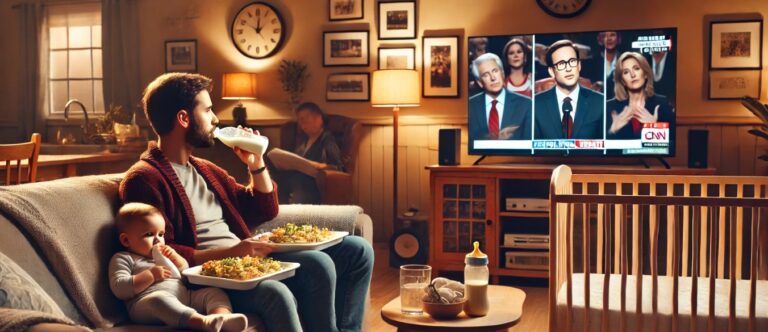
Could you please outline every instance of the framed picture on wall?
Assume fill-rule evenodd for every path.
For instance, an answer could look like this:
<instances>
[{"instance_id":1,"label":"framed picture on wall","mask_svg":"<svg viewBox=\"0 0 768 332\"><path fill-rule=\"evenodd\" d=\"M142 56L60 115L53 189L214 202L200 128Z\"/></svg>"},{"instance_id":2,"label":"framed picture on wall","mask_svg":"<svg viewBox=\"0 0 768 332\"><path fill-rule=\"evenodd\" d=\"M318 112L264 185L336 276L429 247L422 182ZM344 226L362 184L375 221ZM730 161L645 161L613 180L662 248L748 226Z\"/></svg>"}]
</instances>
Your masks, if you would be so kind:
<instances>
[{"instance_id":1,"label":"framed picture on wall","mask_svg":"<svg viewBox=\"0 0 768 332\"><path fill-rule=\"evenodd\" d=\"M711 70L709 73L709 99L739 99L745 96L752 97L758 99L760 98L761 82L761 70Z\"/></svg>"},{"instance_id":2,"label":"framed picture on wall","mask_svg":"<svg viewBox=\"0 0 768 332\"><path fill-rule=\"evenodd\" d=\"M423 42L422 53L423 51L422 71L423 77L422 81L423 85L422 89L424 97L459 97L459 73L458 69L459 65L459 36L449 36L447 37L423 37Z\"/></svg>"},{"instance_id":3,"label":"framed picture on wall","mask_svg":"<svg viewBox=\"0 0 768 332\"><path fill-rule=\"evenodd\" d=\"M165 72L197 72L197 40L176 40L174 41L165 41Z\"/></svg>"},{"instance_id":4,"label":"framed picture on wall","mask_svg":"<svg viewBox=\"0 0 768 332\"><path fill-rule=\"evenodd\" d=\"M388 47L380 47L378 50L378 69L404 69L415 70L415 47L400 47L396 48Z\"/></svg>"},{"instance_id":5,"label":"framed picture on wall","mask_svg":"<svg viewBox=\"0 0 768 332\"><path fill-rule=\"evenodd\" d=\"M370 98L370 77L368 72L360 72L358 73L335 73L328 76L326 87L326 101L368 101Z\"/></svg>"},{"instance_id":6,"label":"framed picture on wall","mask_svg":"<svg viewBox=\"0 0 768 332\"><path fill-rule=\"evenodd\" d=\"M337 32L323 32L323 66L369 66L369 31L339 31Z\"/></svg>"},{"instance_id":7,"label":"framed picture on wall","mask_svg":"<svg viewBox=\"0 0 768 332\"><path fill-rule=\"evenodd\" d=\"M378 39L412 39L416 38L417 26L417 20L416 5L415 1L396 1L394 2L379 2L378 7L379 19Z\"/></svg>"},{"instance_id":8,"label":"framed picture on wall","mask_svg":"<svg viewBox=\"0 0 768 332\"><path fill-rule=\"evenodd\" d=\"M752 20L750 21L714 22L710 23L710 69L757 69L762 68L762 20Z\"/></svg>"},{"instance_id":9,"label":"framed picture on wall","mask_svg":"<svg viewBox=\"0 0 768 332\"><path fill-rule=\"evenodd\" d=\"M332 21L355 20L364 18L364 0L329 0L329 20Z\"/></svg>"}]
</instances>

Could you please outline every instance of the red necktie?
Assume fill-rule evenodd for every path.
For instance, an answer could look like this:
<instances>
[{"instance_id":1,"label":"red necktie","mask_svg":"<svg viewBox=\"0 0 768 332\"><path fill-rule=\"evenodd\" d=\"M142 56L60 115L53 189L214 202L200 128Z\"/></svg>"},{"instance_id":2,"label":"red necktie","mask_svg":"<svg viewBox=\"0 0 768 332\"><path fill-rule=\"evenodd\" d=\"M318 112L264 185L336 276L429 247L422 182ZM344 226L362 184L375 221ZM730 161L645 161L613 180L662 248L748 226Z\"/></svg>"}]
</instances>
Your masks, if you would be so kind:
<instances>
[{"instance_id":1,"label":"red necktie","mask_svg":"<svg viewBox=\"0 0 768 332\"><path fill-rule=\"evenodd\" d=\"M492 102L492 106L490 112L488 123L488 127L490 138L494 139L498 138L499 134L499 117L496 105L498 102L495 98Z\"/></svg>"},{"instance_id":2,"label":"red necktie","mask_svg":"<svg viewBox=\"0 0 768 332\"><path fill-rule=\"evenodd\" d=\"M561 125L562 125L563 136L568 139L572 138L573 126L573 120L570 114L573 109L572 106L570 97L566 97L563 101L563 107L562 105L563 113L562 121Z\"/></svg>"},{"instance_id":3,"label":"red necktie","mask_svg":"<svg viewBox=\"0 0 768 332\"><path fill-rule=\"evenodd\" d=\"M632 118L631 123L633 132L635 135L639 135L641 131L642 127L642 124L636 118Z\"/></svg>"}]
</instances>

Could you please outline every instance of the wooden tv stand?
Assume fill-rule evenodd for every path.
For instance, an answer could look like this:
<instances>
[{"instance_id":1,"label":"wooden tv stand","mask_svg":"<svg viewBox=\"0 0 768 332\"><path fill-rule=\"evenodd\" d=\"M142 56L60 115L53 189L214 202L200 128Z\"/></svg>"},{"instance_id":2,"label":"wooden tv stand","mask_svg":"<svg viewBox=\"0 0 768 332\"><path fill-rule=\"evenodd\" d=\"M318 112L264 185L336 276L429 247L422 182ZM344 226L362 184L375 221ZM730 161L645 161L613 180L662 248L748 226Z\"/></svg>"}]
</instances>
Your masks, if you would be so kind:
<instances>
[{"instance_id":1,"label":"wooden tv stand","mask_svg":"<svg viewBox=\"0 0 768 332\"><path fill-rule=\"evenodd\" d=\"M464 257L471 249L473 241L480 241L482 250L489 255L489 269L495 284L500 276L547 278L548 254L548 237L548 211L540 204L547 200L551 173L558 165L514 164L490 165L426 166L430 172L431 202L429 229L430 238L429 263L433 268L435 277L441 271L462 271L464 267ZM664 168L648 168L632 165L571 165L573 172L587 174L630 174L713 175L716 169Z\"/></svg>"}]
</instances>

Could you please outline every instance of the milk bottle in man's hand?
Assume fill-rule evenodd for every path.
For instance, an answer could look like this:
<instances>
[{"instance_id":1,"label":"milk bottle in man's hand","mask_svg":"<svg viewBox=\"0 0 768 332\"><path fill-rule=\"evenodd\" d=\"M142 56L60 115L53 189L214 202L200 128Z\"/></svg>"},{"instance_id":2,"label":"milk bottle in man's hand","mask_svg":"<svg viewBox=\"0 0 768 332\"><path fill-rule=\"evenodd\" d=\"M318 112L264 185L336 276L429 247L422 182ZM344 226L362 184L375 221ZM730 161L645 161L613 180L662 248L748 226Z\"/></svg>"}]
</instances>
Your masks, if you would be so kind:
<instances>
[{"instance_id":1,"label":"milk bottle in man's hand","mask_svg":"<svg viewBox=\"0 0 768 332\"><path fill-rule=\"evenodd\" d=\"M230 127L223 128L216 128L214 131L214 137L218 138L224 144L232 148L236 147L260 156L265 152L268 146L268 138L264 136L254 134L240 128Z\"/></svg>"}]
</instances>

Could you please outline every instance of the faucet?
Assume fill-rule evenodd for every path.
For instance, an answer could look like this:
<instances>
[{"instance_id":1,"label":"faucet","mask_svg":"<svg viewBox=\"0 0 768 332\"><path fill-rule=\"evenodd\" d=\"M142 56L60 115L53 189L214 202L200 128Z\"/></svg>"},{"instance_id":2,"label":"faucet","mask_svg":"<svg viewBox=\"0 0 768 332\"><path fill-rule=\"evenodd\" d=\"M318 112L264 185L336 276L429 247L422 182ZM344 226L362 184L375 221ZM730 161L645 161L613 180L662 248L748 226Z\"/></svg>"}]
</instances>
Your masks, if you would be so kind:
<instances>
[{"instance_id":1,"label":"faucet","mask_svg":"<svg viewBox=\"0 0 768 332\"><path fill-rule=\"evenodd\" d=\"M64 117L65 121L68 121L69 115L69 111L72 104L78 104L83 112L84 118L85 123L83 127L83 137L84 141L88 139L88 130L89 120L86 108L83 103L76 99L71 99L65 104L64 109Z\"/></svg>"}]
</instances>

